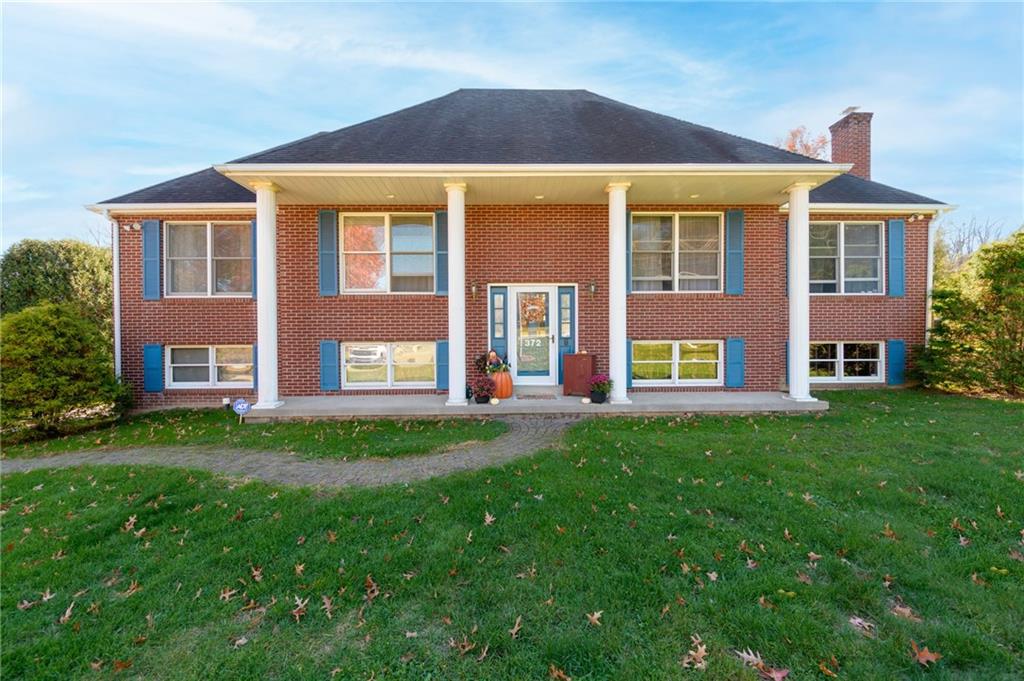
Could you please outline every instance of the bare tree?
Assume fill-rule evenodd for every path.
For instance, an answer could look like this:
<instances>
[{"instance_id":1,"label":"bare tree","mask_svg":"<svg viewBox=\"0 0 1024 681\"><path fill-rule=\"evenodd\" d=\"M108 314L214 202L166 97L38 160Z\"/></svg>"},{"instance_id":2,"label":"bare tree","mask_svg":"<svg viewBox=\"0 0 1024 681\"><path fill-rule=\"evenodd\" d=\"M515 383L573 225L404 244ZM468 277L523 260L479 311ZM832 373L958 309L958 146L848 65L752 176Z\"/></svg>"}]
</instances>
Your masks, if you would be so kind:
<instances>
[{"instance_id":1,"label":"bare tree","mask_svg":"<svg viewBox=\"0 0 1024 681\"><path fill-rule=\"evenodd\" d=\"M937 229L935 244L935 280L941 282L958 273L973 254L986 244L997 240L1002 231L1002 223L990 219L980 222L975 216L966 221L942 223Z\"/></svg>"},{"instance_id":2,"label":"bare tree","mask_svg":"<svg viewBox=\"0 0 1024 681\"><path fill-rule=\"evenodd\" d=\"M806 126L801 125L789 131L785 138L776 140L777 147L815 159L827 160L829 139L824 133L812 137L808 132Z\"/></svg>"}]
</instances>

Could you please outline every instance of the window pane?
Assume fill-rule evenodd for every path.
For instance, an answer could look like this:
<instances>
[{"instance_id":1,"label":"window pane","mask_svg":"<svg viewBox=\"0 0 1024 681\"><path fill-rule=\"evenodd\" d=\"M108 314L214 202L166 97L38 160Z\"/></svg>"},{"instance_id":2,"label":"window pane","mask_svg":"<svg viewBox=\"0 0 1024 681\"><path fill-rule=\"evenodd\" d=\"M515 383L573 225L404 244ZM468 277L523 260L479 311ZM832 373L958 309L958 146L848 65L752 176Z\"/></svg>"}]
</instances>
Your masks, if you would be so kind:
<instances>
[{"instance_id":1,"label":"window pane","mask_svg":"<svg viewBox=\"0 0 1024 681\"><path fill-rule=\"evenodd\" d=\"M632 373L634 380L658 380L667 381L672 379L672 366L671 362L660 362L656 363L634 363Z\"/></svg>"},{"instance_id":2,"label":"window pane","mask_svg":"<svg viewBox=\"0 0 1024 681\"><path fill-rule=\"evenodd\" d=\"M828 344L812 343L810 346L810 357L813 359L828 359L835 360L838 356L837 345L833 343Z\"/></svg>"},{"instance_id":3,"label":"window pane","mask_svg":"<svg viewBox=\"0 0 1024 681\"><path fill-rule=\"evenodd\" d=\"M382 344L347 344L345 347L345 364L374 364L387 362L387 346Z\"/></svg>"},{"instance_id":4,"label":"window pane","mask_svg":"<svg viewBox=\"0 0 1024 681\"><path fill-rule=\"evenodd\" d=\"M249 383L253 383L253 369L252 364L232 364L217 367L217 382L222 383L232 382Z\"/></svg>"},{"instance_id":5,"label":"window pane","mask_svg":"<svg viewBox=\"0 0 1024 681\"><path fill-rule=\"evenodd\" d=\"M202 348L171 348L170 353L170 360L172 365L181 364L209 364L209 349L204 347Z\"/></svg>"},{"instance_id":6,"label":"window pane","mask_svg":"<svg viewBox=\"0 0 1024 681\"><path fill-rule=\"evenodd\" d=\"M679 219L679 228L680 250L717 250L720 231L720 218L716 216L691 216L681 215Z\"/></svg>"},{"instance_id":7,"label":"window pane","mask_svg":"<svg viewBox=\"0 0 1024 681\"><path fill-rule=\"evenodd\" d=\"M709 362L680 362L678 369L678 376L680 380L714 380L718 378L717 373L718 364Z\"/></svg>"},{"instance_id":8,"label":"window pane","mask_svg":"<svg viewBox=\"0 0 1024 681\"><path fill-rule=\"evenodd\" d=\"M429 254L418 255L404 254L392 255L392 275L427 274L432 274L433 270L434 260L433 255Z\"/></svg>"},{"instance_id":9,"label":"window pane","mask_svg":"<svg viewBox=\"0 0 1024 681\"><path fill-rule=\"evenodd\" d=\"M714 279L681 279L679 282L679 291L716 291L718 288L718 278Z\"/></svg>"},{"instance_id":10,"label":"window pane","mask_svg":"<svg viewBox=\"0 0 1024 681\"><path fill-rule=\"evenodd\" d=\"M845 258L845 271L844 275L846 279L871 278L878 278L878 274L879 258Z\"/></svg>"},{"instance_id":11,"label":"window pane","mask_svg":"<svg viewBox=\"0 0 1024 681\"><path fill-rule=\"evenodd\" d=\"M853 359L879 359L879 345L874 343L845 343L843 349L844 359L848 360Z\"/></svg>"},{"instance_id":12,"label":"window pane","mask_svg":"<svg viewBox=\"0 0 1024 681\"><path fill-rule=\"evenodd\" d=\"M632 346L633 350L633 358L634 362L657 360L671 361L672 357L672 343L668 342L660 343L638 342L634 342Z\"/></svg>"},{"instance_id":13,"label":"window pane","mask_svg":"<svg viewBox=\"0 0 1024 681\"><path fill-rule=\"evenodd\" d=\"M170 293L207 293L207 283L206 260L189 259L179 260L175 259L167 261L168 269L168 285Z\"/></svg>"},{"instance_id":14,"label":"window pane","mask_svg":"<svg viewBox=\"0 0 1024 681\"><path fill-rule=\"evenodd\" d=\"M836 281L836 266L837 260L834 258L820 258L812 257L810 260L810 280L819 280Z\"/></svg>"},{"instance_id":15,"label":"window pane","mask_svg":"<svg viewBox=\"0 0 1024 681\"><path fill-rule=\"evenodd\" d=\"M717 343L701 343L697 344L689 343L680 343L680 361L706 360L717 361L719 347Z\"/></svg>"},{"instance_id":16,"label":"window pane","mask_svg":"<svg viewBox=\"0 0 1024 681\"><path fill-rule=\"evenodd\" d=\"M670 252L668 253L634 253L632 257L632 273L634 277L657 277L662 276L671 279L672 273L672 257Z\"/></svg>"},{"instance_id":17,"label":"window pane","mask_svg":"<svg viewBox=\"0 0 1024 681\"><path fill-rule=\"evenodd\" d=\"M218 364L252 364L252 348L249 346L240 346L238 347L219 347L215 348L215 362Z\"/></svg>"},{"instance_id":18,"label":"window pane","mask_svg":"<svg viewBox=\"0 0 1024 681\"><path fill-rule=\"evenodd\" d=\"M661 280L633 280L632 287L634 291L672 291L672 282L671 278Z\"/></svg>"},{"instance_id":19,"label":"window pane","mask_svg":"<svg viewBox=\"0 0 1024 681\"><path fill-rule=\"evenodd\" d=\"M846 256L880 256L880 226L876 224L846 224L844 229L845 251Z\"/></svg>"},{"instance_id":20,"label":"window pane","mask_svg":"<svg viewBox=\"0 0 1024 681\"><path fill-rule=\"evenodd\" d=\"M832 361L811 361L809 375L811 377L835 377L836 373L836 362Z\"/></svg>"},{"instance_id":21,"label":"window pane","mask_svg":"<svg viewBox=\"0 0 1024 681\"><path fill-rule=\"evenodd\" d=\"M386 383L387 379L387 366L382 364L380 365L347 365L345 369L345 379L346 383Z\"/></svg>"},{"instance_id":22,"label":"window pane","mask_svg":"<svg viewBox=\"0 0 1024 681\"><path fill-rule=\"evenodd\" d=\"M345 216L343 222L343 243L345 252L361 251L380 252L384 251L385 243L385 216Z\"/></svg>"},{"instance_id":23,"label":"window pane","mask_svg":"<svg viewBox=\"0 0 1024 681\"><path fill-rule=\"evenodd\" d=\"M171 370L173 383L209 383L209 368L206 366L172 366Z\"/></svg>"},{"instance_id":24,"label":"window pane","mask_svg":"<svg viewBox=\"0 0 1024 681\"><path fill-rule=\"evenodd\" d=\"M410 382L433 383L435 378L435 343L405 343L393 345L394 383Z\"/></svg>"},{"instance_id":25,"label":"window pane","mask_svg":"<svg viewBox=\"0 0 1024 681\"><path fill-rule=\"evenodd\" d=\"M392 251L399 252L433 252L433 222L430 216L392 216L391 245Z\"/></svg>"},{"instance_id":26,"label":"window pane","mask_svg":"<svg viewBox=\"0 0 1024 681\"><path fill-rule=\"evenodd\" d=\"M828 223L826 224L811 224L809 230L809 240L810 254L813 256L834 256L838 255L838 223Z\"/></svg>"},{"instance_id":27,"label":"window pane","mask_svg":"<svg viewBox=\"0 0 1024 681\"><path fill-rule=\"evenodd\" d=\"M168 257L206 257L207 239L207 228L205 224L168 224L166 233L168 242L166 246Z\"/></svg>"},{"instance_id":28,"label":"window pane","mask_svg":"<svg viewBox=\"0 0 1024 681\"><path fill-rule=\"evenodd\" d=\"M433 277L429 275L424 276L410 276L392 277L391 288L392 292L433 292L434 288Z\"/></svg>"},{"instance_id":29,"label":"window pane","mask_svg":"<svg viewBox=\"0 0 1024 681\"><path fill-rule=\"evenodd\" d=\"M345 289L354 289L385 290L386 286L385 275L385 256L381 254L346 254L344 258L345 280Z\"/></svg>"},{"instance_id":30,"label":"window pane","mask_svg":"<svg viewBox=\"0 0 1024 681\"><path fill-rule=\"evenodd\" d=\"M679 263L679 274L680 278L696 276L701 277L717 277L718 271L719 258L717 253L681 253Z\"/></svg>"},{"instance_id":31,"label":"window pane","mask_svg":"<svg viewBox=\"0 0 1024 681\"><path fill-rule=\"evenodd\" d=\"M345 379L347 383L387 383L387 346L382 344L366 344L364 345L345 345Z\"/></svg>"},{"instance_id":32,"label":"window pane","mask_svg":"<svg viewBox=\"0 0 1024 681\"><path fill-rule=\"evenodd\" d=\"M846 377L856 377L860 378L867 377L874 377L878 376L878 369L879 363L876 361L858 361L844 361L843 366L843 375Z\"/></svg>"},{"instance_id":33,"label":"window pane","mask_svg":"<svg viewBox=\"0 0 1024 681\"><path fill-rule=\"evenodd\" d=\"M215 293L248 293L252 291L251 259L235 259L225 260L214 260L215 286Z\"/></svg>"},{"instance_id":34,"label":"window pane","mask_svg":"<svg viewBox=\"0 0 1024 681\"><path fill-rule=\"evenodd\" d=\"M238 224L220 225L214 224L213 229L213 241L214 257L252 257L252 241L251 226L246 224Z\"/></svg>"},{"instance_id":35,"label":"window pane","mask_svg":"<svg viewBox=\"0 0 1024 681\"><path fill-rule=\"evenodd\" d=\"M880 287L878 281L869 281L851 282L847 281L845 285L845 293L880 293Z\"/></svg>"},{"instance_id":36,"label":"window pane","mask_svg":"<svg viewBox=\"0 0 1024 681\"><path fill-rule=\"evenodd\" d=\"M837 283L810 283L810 293L837 293Z\"/></svg>"},{"instance_id":37,"label":"window pane","mask_svg":"<svg viewBox=\"0 0 1024 681\"><path fill-rule=\"evenodd\" d=\"M632 238L634 251L672 251L672 216L633 216L632 221Z\"/></svg>"}]
</instances>

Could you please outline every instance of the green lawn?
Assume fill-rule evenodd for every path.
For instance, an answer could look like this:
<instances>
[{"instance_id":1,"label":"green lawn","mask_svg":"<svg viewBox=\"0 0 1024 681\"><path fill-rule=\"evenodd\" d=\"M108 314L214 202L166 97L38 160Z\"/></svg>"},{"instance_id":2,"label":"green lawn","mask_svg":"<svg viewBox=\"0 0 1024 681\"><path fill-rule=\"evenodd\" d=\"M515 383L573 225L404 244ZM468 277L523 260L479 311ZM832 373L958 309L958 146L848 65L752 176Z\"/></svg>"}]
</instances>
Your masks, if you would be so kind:
<instances>
[{"instance_id":1,"label":"green lawn","mask_svg":"<svg viewBox=\"0 0 1024 681\"><path fill-rule=\"evenodd\" d=\"M59 438L3 446L3 456L9 458L28 458L93 448L119 448L152 445L200 446L211 447L224 446L265 451L281 451L319 458L391 457L426 453L471 440L489 440L505 432L508 426L500 422L487 420L372 420L287 422L267 424L239 424L237 416L227 410L199 409L159 411L130 416L120 423Z\"/></svg>"},{"instance_id":2,"label":"green lawn","mask_svg":"<svg viewBox=\"0 0 1024 681\"><path fill-rule=\"evenodd\" d=\"M184 471L119 467L8 475L3 479L3 678L23 678L540 679L560 670L573 679L755 679L758 673L732 654L738 648L756 650L770 667L791 669L789 679L825 679L818 663L838 661L840 679L1020 679L1024 665L1024 406L920 392L829 392L832 410L823 416L590 420L569 431L564 447L494 469L398 487L327 494L232 481ZM694 634L700 636L708 652L704 671L682 667ZM927 670L911 659L911 641L943 656ZM870 637L849 624L853 616L870 623Z\"/></svg>"}]
</instances>

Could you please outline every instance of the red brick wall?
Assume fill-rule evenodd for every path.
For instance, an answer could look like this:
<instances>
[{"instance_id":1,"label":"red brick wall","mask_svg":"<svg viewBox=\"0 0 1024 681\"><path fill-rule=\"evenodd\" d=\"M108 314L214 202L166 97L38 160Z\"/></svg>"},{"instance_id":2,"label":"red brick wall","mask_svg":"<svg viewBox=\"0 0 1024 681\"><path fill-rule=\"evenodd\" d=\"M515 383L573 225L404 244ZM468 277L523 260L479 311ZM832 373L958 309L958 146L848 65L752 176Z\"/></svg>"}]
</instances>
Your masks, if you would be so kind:
<instances>
[{"instance_id":1,"label":"red brick wall","mask_svg":"<svg viewBox=\"0 0 1024 681\"><path fill-rule=\"evenodd\" d=\"M831 161L835 163L852 163L853 167L849 172L862 178L870 180L871 174L871 120L874 114L866 112L853 112L830 126L831 140Z\"/></svg>"},{"instance_id":2,"label":"red brick wall","mask_svg":"<svg viewBox=\"0 0 1024 681\"><path fill-rule=\"evenodd\" d=\"M467 294L467 365L488 346L486 284L546 283L578 285L578 347L596 354L598 370L607 370L608 333L607 328L608 274L606 205L469 206L466 214L467 286L477 283L477 297ZM317 276L317 213L322 207L347 211L382 211L381 206L281 206L278 213L279 385L281 396L318 395L319 391L319 341L414 341L447 339L447 297L430 294L319 296ZM778 390L785 376L784 349L788 326L788 300L785 294L785 217L774 206L745 206L745 295L720 294L635 293L628 297L628 336L634 340L715 339L737 336L746 338L746 390ZM157 394L142 393L142 346L146 343L255 344L255 302L250 299L167 299L144 301L141 297L141 232L121 230L122 340L124 376L135 385L137 404L143 407L219 402L222 396L252 396L250 391L170 390ZM905 339L909 348L924 341L927 221L907 222L906 295L902 299L883 296L811 296L811 340L868 340ZM726 210L725 206L630 205L631 210ZM444 206L388 206L387 211L435 211ZM250 219L252 215L221 216L193 215L173 219ZM881 220L885 217L849 215L828 218ZM122 217L121 225L143 220L139 217ZM588 293L589 282L597 283L597 294Z\"/></svg>"}]
</instances>

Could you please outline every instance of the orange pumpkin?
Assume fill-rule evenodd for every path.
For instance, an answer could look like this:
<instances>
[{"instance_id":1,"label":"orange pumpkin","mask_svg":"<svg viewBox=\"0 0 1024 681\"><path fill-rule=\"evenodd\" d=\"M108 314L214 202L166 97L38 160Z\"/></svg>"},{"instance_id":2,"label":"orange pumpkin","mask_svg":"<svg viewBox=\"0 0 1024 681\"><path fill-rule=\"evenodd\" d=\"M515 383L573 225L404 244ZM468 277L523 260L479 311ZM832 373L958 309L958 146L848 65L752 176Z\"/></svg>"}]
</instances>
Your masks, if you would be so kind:
<instances>
[{"instance_id":1,"label":"orange pumpkin","mask_svg":"<svg viewBox=\"0 0 1024 681\"><path fill-rule=\"evenodd\" d=\"M496 385L496 390L493 396L499 399L507 399L513 396L513 385L510 372L506 371L501 371L490 374Z\"/></svg>"}]
</instances>

